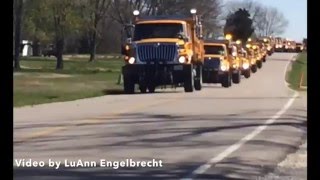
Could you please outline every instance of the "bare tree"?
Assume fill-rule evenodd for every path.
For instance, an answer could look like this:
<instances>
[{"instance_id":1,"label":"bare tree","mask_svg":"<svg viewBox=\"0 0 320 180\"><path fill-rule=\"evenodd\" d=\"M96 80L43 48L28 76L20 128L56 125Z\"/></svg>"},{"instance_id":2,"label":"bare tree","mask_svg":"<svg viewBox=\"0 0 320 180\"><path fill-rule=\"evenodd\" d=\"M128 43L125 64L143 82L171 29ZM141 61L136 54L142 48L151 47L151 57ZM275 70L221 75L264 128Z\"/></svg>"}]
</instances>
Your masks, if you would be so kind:
<instances>
[{"instance_id":1,"label":"bare tree","mask_svg":"<svg viewBox=\"0 0 320 180\"><path fill-rule=\"evenodd\" d=\"M105 23L106 15L110 8L111 2L110 0L82 0L80 3L81 15L84 20L85 32L86 33L87 33L89 48L90 48L90 57L89 61L94 61L95 59L96 49L99 41L97 40L101 38L101 27L99 30L99 26L102 22L103 25Z\"/></svg>"},{"instance_id":2,"label":"bare tree","mask_svg":"<svg viewBox=\"0 0 320 180\"><path fill-rule=\"evenodd\" d=\"M262 36L279 35L283 33L288 25L288 20L286 20L283 14L275 8L271 7L267 8L264 8L264 14L263 18L260 19L259 23L257 23L256 30L259 35Z\"/></svg>"},{"instance_id":3,"label":"bare tree","mask_svg":"<svg viewBox=\"0 0 320 180\"><path fill-rule=\"evenodd\" d=\"M14 13L15 11L14 18L14 55L14 68L16 69L20 69L20 52L21 34L22 17L23 13L23 0L14 0Z\"/></svg>"},{"instance_id":4,"label":"bare tree","mask_svg":"<svg viewBox=\"0 0 320 180\"><path fill-rule=\"evenodd\" d=\"M55 1L49 0L43 1L43 3L45 3L50 11L50 18L53 18L54 38L54 39L56 46L56 56L57 60L56 69L63 69L63 53L65 46L65 37L70 33L76 33L79 25L82 21L81 22L80 18L76 12L75 3L77 3L77 1L64 0Z\"/></svg>"},{"instance_id":5,"label":"bare tree","mask_svg":"<svg viewBox=\"0 0 320 180\"><path fill-rule=\"evenodd\" d=\"M152 8L151 7L147 7L147 3L151 2L147 0L113 0L111 4L111 9L108 14L110 18L111 18L120 24L123 25L130 23L130 20L131 22L133 16L132 13L134 10L138 10L142 12L148 8Z\"/></svg>"},{"instance_id":6,"label":"bare tree","mask_svg":"<svg viewBox=\"0 0 320 180\"><path fill-rule=\"evenodd\" d=\"M253 25L255 29L255 33L260 36L279 35L284 32L284 31L288 24L288 22L285 18L283 14L277 9L273 7L267 7L263 5L257 1L251 0L246 0L238 1L232 0L234 1L228 1L225 6L227 11L225 12L229 13L233 12L239 9L240 8L247 9L250 14L253 21ZM225 14L225 18L227 15L229 14Z\"/></svg>"}]
</instances>

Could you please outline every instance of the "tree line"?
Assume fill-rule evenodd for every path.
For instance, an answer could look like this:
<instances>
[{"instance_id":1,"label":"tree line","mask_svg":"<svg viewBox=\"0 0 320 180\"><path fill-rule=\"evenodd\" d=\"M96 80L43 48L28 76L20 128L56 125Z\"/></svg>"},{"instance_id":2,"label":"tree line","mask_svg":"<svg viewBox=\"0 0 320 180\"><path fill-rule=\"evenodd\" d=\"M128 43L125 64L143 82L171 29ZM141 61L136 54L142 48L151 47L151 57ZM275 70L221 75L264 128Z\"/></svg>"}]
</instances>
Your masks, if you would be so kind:
<instances>
[{"instance_id":1,"label":"tree line","mask_svg":"<svg viewBox=\"0 0 320 180\"><path fill-rule=\"evenodd\" d=\"M247 9L253 22L252 27L255 33L265 35L278 34L282 33L287 25L287 22L281 13L274 8L264 7L255 1L248 0L242 1L229 1L225 4L220 0L115 0L14 0L13 11L14 30L13 34L14 48L14 65L15 69L20 69L19 58L20 43L22 39L30 40L34 51L33 55L39 55L39 50L44 45L53 43L56 49L56 56L57 60L56 69L63 69L63 53L85 53L90 54L89 61L95 61L95 57L96 53L120 53L121 35L123 25L130 23L133 17L132 11L136 9L140 11L142 15L188 15L191 8L197 8L197 10L202 16L205 29L204 36L209 37L213 34L221 32L222 28L221 23L237 10L241 8ZM226 8L227 14L223 16L226 12L221 11ZM275 17L270 16L275 14L279 14Z\"/></svg>"}]
</instances>

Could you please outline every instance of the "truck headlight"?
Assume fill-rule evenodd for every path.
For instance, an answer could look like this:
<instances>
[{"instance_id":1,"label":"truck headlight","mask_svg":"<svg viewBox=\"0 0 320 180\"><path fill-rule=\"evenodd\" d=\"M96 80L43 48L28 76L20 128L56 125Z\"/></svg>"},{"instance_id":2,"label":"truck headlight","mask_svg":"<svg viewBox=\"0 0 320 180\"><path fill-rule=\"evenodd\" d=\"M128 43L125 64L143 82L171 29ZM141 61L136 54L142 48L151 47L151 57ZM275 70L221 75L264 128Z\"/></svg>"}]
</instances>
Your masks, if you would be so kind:
<instances>
[{"instance_id":1,"label":"truck headlight","mask_svg":"<svg viewBox=\"0 0 320 180\"><path fill-rule=\"evenodd\" d=\"M228 67L224 64L222 64L220 68L223 72L224 71L228 70Z\"/></svg>"},{"instance_id":2,"label":"truck headlight","mask_svg":"<svg viewBox=\"0 0 320 180\"><path fill-rule=\"evenodd\" d=\"M130 65L131 64L134 64L135 62L135 58L134 57L130 57L128 61Z\"/></svg>"},{"instance_id":3,"label":"truck headlight","mask_svg":"<svg viewBox=\"0 0 320 180\"><path fill-rule=\"evenodd\" d=\"M243 69L248 69L249 67L249 63L244 63L243 65Z\"/></svg>"},{"instance_id":4,"label":"truck headlight","mask_svg":"<svg viewBox=\"0 0 320 180\"><path fill-rule=\"evenodd\" d=\"M180 63L185 63L186 61L186 57L182 56L180 56L178 60Z\"/></svg>"}]
</instances>

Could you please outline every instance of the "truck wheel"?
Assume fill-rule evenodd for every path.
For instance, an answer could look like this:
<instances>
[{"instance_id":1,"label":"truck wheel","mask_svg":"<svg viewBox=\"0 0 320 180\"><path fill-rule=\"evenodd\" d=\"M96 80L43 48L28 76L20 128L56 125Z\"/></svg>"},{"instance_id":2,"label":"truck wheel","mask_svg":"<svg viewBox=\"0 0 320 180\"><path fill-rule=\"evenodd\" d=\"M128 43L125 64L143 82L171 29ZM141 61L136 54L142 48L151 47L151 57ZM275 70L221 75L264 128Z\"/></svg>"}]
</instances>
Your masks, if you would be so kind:
<instances>
[{"instance_id":1,"label":"truck wheel","mask_svg":"<svg viewBox=\"0 0 320 180\"><path fill-rule=\"evenodd\" d=\"M154 93L155 91L155 86L153 85L149 85L148 88L149 93Z\"/></svg>"},{"instance_id":2,"label":"truck wheel","mask_svg":"<svg viewBox=\"0 0 320 180\"><path fill-rule=\"evenodd\" d=\"M233 73L232 76L232 82L236 84L239 84L241 80L241 74L239 70L237 73Z\"/></svg>"},{"instance_id":3,"label":"truck wheel","mask_svg":"<svg viewBox=\"0 0 320 180\"><path fill-rule=\"evenodd\" d=\"M123 75L123 80L124 90L125 94L134 94L135 88L134 82L132 81L129 75Z\"/></svg>"},{"instance_id":4,"label":"truck wheel","mask_svg":"<svg viewBox=\"0 0 320 180\"><path fill-rule=\"evenodd\" d=\"M200 91L202 88L202 67L201 65L197 65L196 68L196 74L194 82L194 86L195 90Z\"/></svg>"},{"instance_id":5,"label":"truck wheel","mask_svg":"<svg viewBox=\"0 0 320 180\"><path fill-rule=\"evenodd\" d=\"M260 70L262 67L262 61L260 60L261 61L257 61L257 66Z\"/></svg>"},{"instance_id":6,"label":"truck wheel","mask_svg":"<svg viewBox=\"0 0 320 180\"><path fill-rule=\"evenodd\" d=\"M184 88L185 92L193 92L194 84L193 69L192 65L185 65L183 70L184 72Z\"/></svg>"},{"instance_id":7,"label":"truck wheel","mask_svg":"<svg viewBox=\"0 0 320 180\"><path fill-rule=\"evenodd\" d=\"M145 85L141 85L140 83L139 88L141 93L146 93L147 91L147 87Z\"/></svg>"},{"instance_id":8,"label":"truck wheel","mask_svg":"<svg viewBox=\"0 0 320 180\"><path fill-rule=\"evenodd\" d=\"M257 71L257 65L255 64L251 66L251 71L254 73L258 72Z\"/></svg>"},{"instance_id":9,"label":"truck wheel","mask_svg":"<svg viewBox=\"0 0 320 180\"><path fill-rule=\"evenodd\" d=\"M245 78L249 78L251 75L250 69L244 71L244 76Z\"/></svg>"},{"instance_id":10,"label":"truck wheel","mask_svg":"<svg viewBox=\"0 0 320 180\"><path fill-rule=\"evenodd\" d=\"M227 73L223 75L221 84L223 88L224 87L227 88L231 86L232 84L231 75L228 73Z\"/></svg>"}]
</instances>

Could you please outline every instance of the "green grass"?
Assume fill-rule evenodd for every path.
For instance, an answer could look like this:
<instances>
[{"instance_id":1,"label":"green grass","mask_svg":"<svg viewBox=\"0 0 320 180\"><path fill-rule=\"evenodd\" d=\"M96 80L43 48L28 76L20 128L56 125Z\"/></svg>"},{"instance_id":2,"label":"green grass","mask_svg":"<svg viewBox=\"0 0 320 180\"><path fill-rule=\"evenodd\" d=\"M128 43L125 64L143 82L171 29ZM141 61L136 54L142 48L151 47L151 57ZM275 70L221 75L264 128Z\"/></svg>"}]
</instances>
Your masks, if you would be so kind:
<instances>
[{"instance_id":1,"label":"green grass","mask_svg":"<svg viewBox=\"0 0 320 180\"><path fill-rule=\"evenodd\" d=\"M291 70L288 74L288 82L290 85L290 87L296 90L302 90L300 87L300 80L302 86L307 86L307 53L303 52L305 53L301 53L297 56L297 60L293 62ZM303 75L303 77L301 76ZM302 80L301 78L302 77Z\"/></svg>"},{"instance_id":2,"label":"green grass","mask_svg":"<svg viewBox=\"0 0 320 180\"><path fill-rule=\"evenodd\" d=\"M122 65L124 64L122 59L100 59L95 62L88 62L88 59L72 59L64 61L64 69L59 71L55 70L56 61L51 58L23 58L21 61L21 70L14 72L14 107L54 102L67 101L91 97L100 96L112 93L121 93L122 86L117 84L118 79Z\"/></svg>"}]
</instances>

